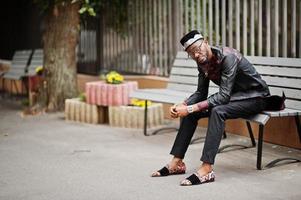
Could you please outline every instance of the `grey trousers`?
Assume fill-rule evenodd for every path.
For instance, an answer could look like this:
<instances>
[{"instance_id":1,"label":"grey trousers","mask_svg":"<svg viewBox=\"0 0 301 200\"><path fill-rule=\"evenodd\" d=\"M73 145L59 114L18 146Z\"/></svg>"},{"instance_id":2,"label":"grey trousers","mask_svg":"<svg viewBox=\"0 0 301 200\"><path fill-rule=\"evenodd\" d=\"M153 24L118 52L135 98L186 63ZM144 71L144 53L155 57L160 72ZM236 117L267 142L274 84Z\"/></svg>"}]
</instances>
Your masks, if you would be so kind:
<instances>
[{"instance_id":1,"label":"grey trousers","mask_svg":"<svg viewBox=\"0 0 301 200\"><path fill-rule=\"evenodd\" d=\"M206 135L205 142L202 155L200 160L207 163L214 164L216 155L221 141L225 126L225 121L228 119L234 119L243 117L247 117L254 114L260 113L265 107L265 102L263 98L257 97L259 98L255 98L237 101L233 101L223 105L216 106L208 111L204 112L198 112L192 113L181 119L180 124L179 130L170 153L176 157L183 159L198 124L198 120L205 117L209 117L208 123L208 127ZM189 105L197 102L188 102Z\"/></svg>"}]
</instances>

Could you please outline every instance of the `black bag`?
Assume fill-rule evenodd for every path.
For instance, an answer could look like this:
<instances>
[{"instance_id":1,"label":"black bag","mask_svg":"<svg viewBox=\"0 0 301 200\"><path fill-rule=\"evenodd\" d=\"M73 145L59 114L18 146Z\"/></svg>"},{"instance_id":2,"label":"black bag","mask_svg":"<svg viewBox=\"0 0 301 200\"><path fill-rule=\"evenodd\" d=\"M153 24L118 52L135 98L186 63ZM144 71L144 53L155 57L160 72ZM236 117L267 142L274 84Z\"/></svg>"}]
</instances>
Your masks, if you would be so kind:
<instances>
[{"instance_id":1,"label":"black bag","mask_svg":"<svg viewBox=\"0 0 301 200\"><path fill-rule=\"evenodd\" d=\"M265 110L270 111L277 111L285 109L285 101L286 97L283 91L282 96L282 97L277 95L273 95L266 97L265 96L265 101L266 105Z\"/></svg>"}]
</instances>

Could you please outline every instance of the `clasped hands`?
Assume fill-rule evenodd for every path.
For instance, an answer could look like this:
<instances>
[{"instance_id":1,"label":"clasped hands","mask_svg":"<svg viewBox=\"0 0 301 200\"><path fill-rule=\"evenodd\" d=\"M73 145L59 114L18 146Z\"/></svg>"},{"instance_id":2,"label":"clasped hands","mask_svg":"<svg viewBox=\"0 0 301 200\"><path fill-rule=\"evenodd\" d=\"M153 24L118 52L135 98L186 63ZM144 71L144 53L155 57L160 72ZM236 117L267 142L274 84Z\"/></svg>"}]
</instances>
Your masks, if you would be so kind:
<instances>
[{"instance_id":1,"label":"clasped hands","mask_svg":"<svg viewBox=\"0 0 301 200\"><path fill-rule=\"evenodd\" d=\"M188 109L186 102L184 102L180 104L176 104L171 107L170 108L170 115L172 118L183 117L187 116L189 113L196 112L200 112L208 109L209 108L209 104L207 100L203 100L205 101L198 102L197 104L189 105L192 106L192 107ZM189 110L190 112L187 111Z\"/></svg>"},{"instance_id":2,"label":"clasped hands","mask_svg":"<svg viewBox=\"0 0 301 200\"><path fill-rule=\"evenodd\" d=\"M172 118L183 117L187 116L189 114L187 108L187 104L183 103L179 104L176 104L170 107L170 115Z\"/></svg>"}]
</instances>

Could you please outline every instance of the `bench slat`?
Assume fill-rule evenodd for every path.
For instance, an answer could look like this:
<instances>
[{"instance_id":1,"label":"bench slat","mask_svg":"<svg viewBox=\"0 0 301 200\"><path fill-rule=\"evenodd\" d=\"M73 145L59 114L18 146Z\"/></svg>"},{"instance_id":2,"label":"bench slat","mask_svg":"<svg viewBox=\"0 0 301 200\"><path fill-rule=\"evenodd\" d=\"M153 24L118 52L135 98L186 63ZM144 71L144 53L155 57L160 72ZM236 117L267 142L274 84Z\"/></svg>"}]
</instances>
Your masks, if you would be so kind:
<instances>
[{"instance_id":1,"label":"bench slat","mask_svg":"<svg viewBox=\"0 0 301 200\"><path fill-rule=\"evenodd\" d=\"M301 59L299 58L289 58L273 57L269 57L251 56L245 56L251 63L257 65L257 64L262 65L267 65L280 66L297 67L301 68Z\"/></svg>"},{"instance_id":2,"label":"bench slat","mask_svg":"<svg viewBox=\"0 0 301 200\"><path fill-rule=\"evenodd\" d=\"M258 113L260 114L253 115L249 117L245 118L244 119L248 121L254 122L265 125L268 121L270 118L270 116L266 114Z\"/></svg>"},{"instance_id":3,"label":"bench slat","mask_svg":"<svg viewBox=\"0 0 301 200\"><path fill-rule=\"evenodd\" d=\"M140 90L133 91L130 95L131 98L138 98L143 99L147 97L145 97L141 98L142 95L147 94L155 96L153 99L155 98L159 98L159 97L164 99L164 102L168 102L167 98L172 99L169 97L176 97L177 100L181 100L175 103L179 103L182 102L186 99L191 95L192 95L193 92L189 93L181 91L178 91L166 89L138 89ZM176 101L174 100L170 100L171 103L173 103ZM208 96L212 95L214 93L209 93ZM161 101L163 100L158 99L157 101ZM215 93L217 91L210 91Z\"/></svg>"},{"instance_id":4,"label":"bench slat","mask_svg":"<svg viewBox=\"0 0 301 200\"><path fill-rule=\"evenodd\" d=\"M198 77L198 72L197 68L191 68L177 67L173 67L171 71L171 75L184 75L189 76Z\"/></svg>"},{"instance_id":5,"label":"bench slat","mask_svg":"<svg viewBox=\"0 0 301 200\"><path fill-rule=\"evenodd\" d=\"M198 78L196 77L182 76L176 75L172 75L170 78L170 82L177 83L188 84L197 86L198 82Z\"/></svg>"},{"instance_id":6,"label":"bench slat","mask_svg":"<svg viewBox=\"0 0 301 200\"><path fill-rule=\"evenodd\" d=\"M183 58L185 59L176 59L174 62L174 66L177 67L193 68L197 68L197 65L195 61L191 59Z\"/></svg>"},{"instance_id":7,"label":"bench slat","mask_svg":"<svg viewBox=\"0 0 301 200\"><path fill-rule=\"evenodd\" d=\"M292 100L290 99L286 99L285 102L286 108L294 109L299 110L301 110L301 101Z\"/></svg>"},{"instance_id":8,"label":"bench slat","mask_svg":"<svg viewBox=\"0 0 301 200\"><path fill-rule=\"evenodd\" d=\"M195 85L180 84L176 83L168 83L168 84L167 88L173 90L183 91L190 92L195 92L197 90L197 86Z\"/></svg>"},{"instance_id":9,"label":"bench slat","mask_svg":"<svg viewBox=\"0 0 301 200\"><path fill-rule=\"evenodd\" d=\"M266 81L266 83L270 86L285 87L292 88L301 89L301 79L290 78L278 77L266 76L262 75L262 79Z\"/></svg>"},{"instance_id":10,"label":"bench slat","mask_svg":"<svg viewBox=\"0 0 301 200\"><path fill-rule=\"evenodd\" d=\"M293 89L284 88L274 87L270 86L272 87L269 87L271 95L277 95L282 96L282 92L284 92L286 97L291 98L297 99L301 100L301 90Z\"/></svg>"},{"instance_id":11,"label":"bench slat","mask_svg":"<svg viewBox=\"0 0 301 200\"><path fill-rule=\"evenodd\" d=\"M188 56L187 52L183 51L178 51L176 57L178 59L184 59L185 57L185 60Z\"/></svg>"},{"instance_id":12,"label":"bench slat","mask_svg":"<svg viewBox=\"0 0 301 200\"><path fill-rule=\"evenodd\" d=\"M301 78L301 76L300 69L294 68L280 67L276 67L264 66L256 65L255 67L259 74L260 73L261 75L265 74L264 75L283 76L292 77Z\"/></svg>"},{"instance_id":13,"label":"bench slat","mask_svg":"<svg viewBox=\"0 0 301 200\"><path fill-rule=\"evenodd\" d=\"M198 81L198 77L187 76L177 75L174 74L170 76L169 81L169 82L174 83L185 84L192 85L196 85L197 87ZM214 82L210 81L209 84L210 87L220 87L218 86L214 83Z\"/></svg>"},{"instance_id":14,"label":"bench slat","mask_svg":"<svg viewBox=\"0 0 301 200\"><path fill-rule=\"evenodd\" d=\"M172 99L170 95L159 94L155 94L147 92L139 91L135 91L130 94L130 97L134 98L150 100L156 102L166 103L170 103L174 104L176 103L183 102L184 98L180 96L173 96Z\"/></svg>"},{"instance_id":15,"label":"bench slat","mask_svg":"<svg viewBox=\"0 0 301 200\"><path fill-rule=\"evenodd\" d=\"M286 108L284 110L280 111L264 111L263 113L267 114L272 117L276 117L289 116L301 115L301 110L298 111L298 110Z\"/></svg>"},{"instance_id":16,"label":"bench slat","mask_svg":"<svg viewBox=\"0 0 301 200\"><path fill-rule=\"evenodd\" d=\"M184 98L187 96L189 96L193 93L192 92L188 93L190 92L177 91L175 90L163 89L140 89L139 92L143 92L157 94L164 94L170 96L170 95L174 96L178 96Z\"/></svg>"}]
</instances>

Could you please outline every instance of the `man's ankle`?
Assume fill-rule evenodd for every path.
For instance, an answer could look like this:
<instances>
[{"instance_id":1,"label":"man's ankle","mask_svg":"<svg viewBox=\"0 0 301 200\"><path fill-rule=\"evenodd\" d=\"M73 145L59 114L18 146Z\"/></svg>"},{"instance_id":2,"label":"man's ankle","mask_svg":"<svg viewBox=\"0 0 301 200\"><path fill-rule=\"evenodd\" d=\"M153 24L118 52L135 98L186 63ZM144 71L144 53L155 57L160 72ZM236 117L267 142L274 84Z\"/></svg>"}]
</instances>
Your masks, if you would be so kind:
<instances>
[{"instance_id":1,"label":"man's ankle","mask_svg":"<svg viewBox=\"0 0 301 200\"><path fill-rule=\"evenodd\" d=\"M207 171L212 171L212 165L208 163L204 163L206 162L202 163L201 168L202 168Z\"/></svg>"},{"instance_id":2,"label":"man's ankle","mask_svg":"<svg viewBox=\"0 0 301 200\"><path fill-rule=\"evenodd\" d=\"M179 165L183 163L183 160L180 158L174 157L171 161L171 165L176 166L174 165Z\"/></svg>"},{"instance_id":3,"label":"man's ankle","mask_svg":"<svg viewBox=\"0 0 301 200\"><path fill-rule=\"evenodd\" d=\"M183 162L181 158L173 157L172 162L177 163L182 163Z\"/></svg>"}]
</instances>

